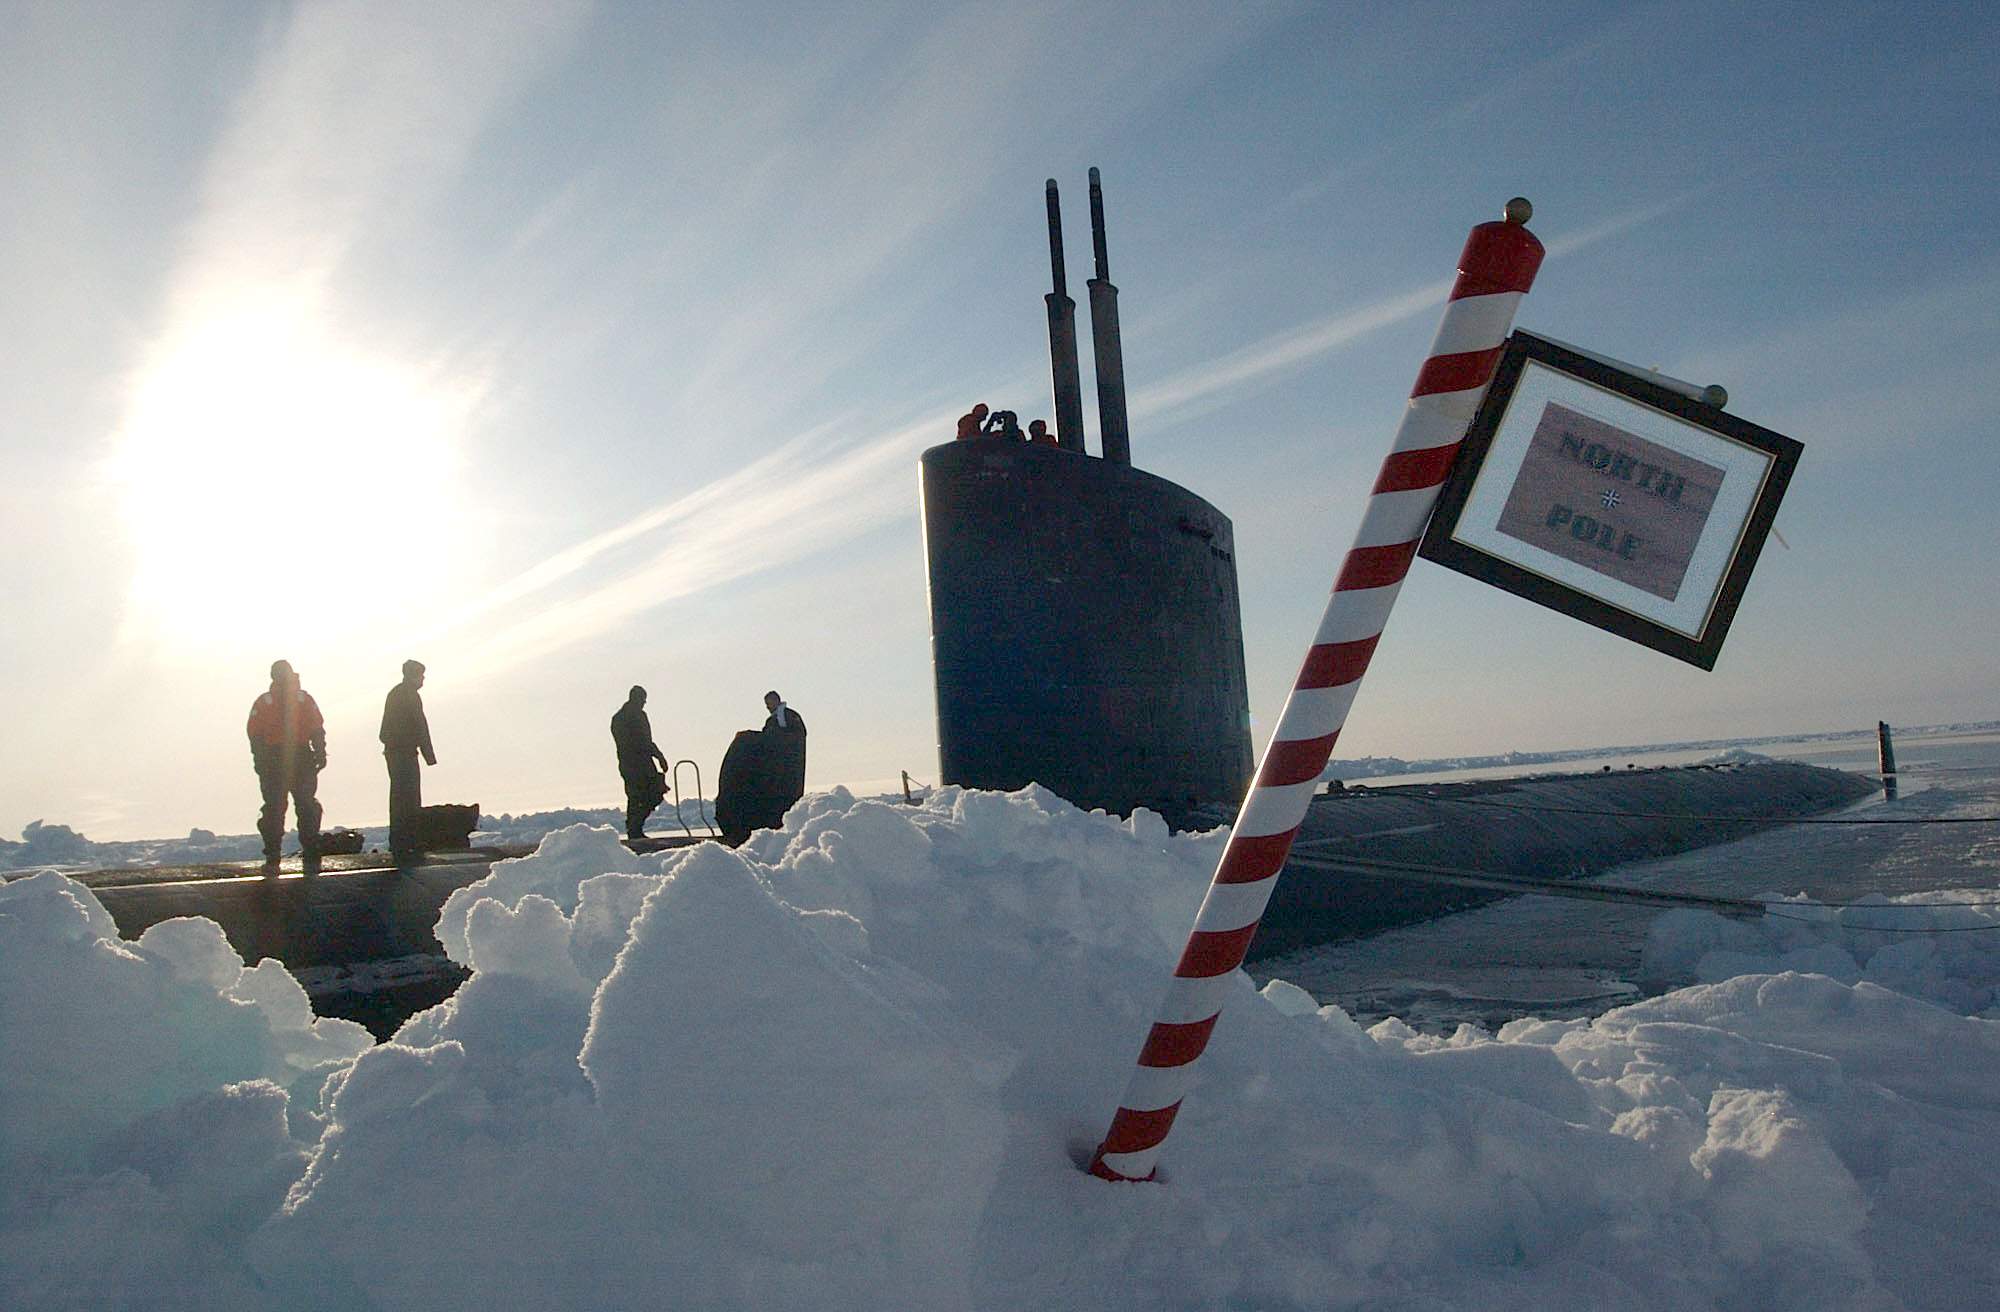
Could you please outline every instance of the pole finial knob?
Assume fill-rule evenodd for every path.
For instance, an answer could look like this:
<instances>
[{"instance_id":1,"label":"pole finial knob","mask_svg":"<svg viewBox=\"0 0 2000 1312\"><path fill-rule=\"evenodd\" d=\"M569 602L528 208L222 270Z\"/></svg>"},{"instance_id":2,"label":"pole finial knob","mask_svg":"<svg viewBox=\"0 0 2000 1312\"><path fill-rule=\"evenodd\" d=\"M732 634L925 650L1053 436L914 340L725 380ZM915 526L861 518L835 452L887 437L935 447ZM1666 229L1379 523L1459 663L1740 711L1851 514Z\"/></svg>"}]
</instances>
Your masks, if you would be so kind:
<instances>
[{"instance_id":1,"label":"pole finial knob","mask_svg":"<svg viewBox=\"0 0 2000 1312\"><path fill-rule=\"evenodd\" d=\"M1503 208L1503 215L1506 221L1513 224L1526 224L1533 215L1532 203L1525 197L1516 196L1508 200Z\"/></svg>"},{"instance_id":2,"label":"pole finial knob","mask_svg":"<svg viewBox=\"0 0 2000 1312\"><path fill-rule=\"evenodd\" d=\"M1704 388L1700 398L1703 403L1717 409L1723 409L1728 403L1728 393L1726 388L1719 384L1711 384Z\"/></svg>"}]
</instances>

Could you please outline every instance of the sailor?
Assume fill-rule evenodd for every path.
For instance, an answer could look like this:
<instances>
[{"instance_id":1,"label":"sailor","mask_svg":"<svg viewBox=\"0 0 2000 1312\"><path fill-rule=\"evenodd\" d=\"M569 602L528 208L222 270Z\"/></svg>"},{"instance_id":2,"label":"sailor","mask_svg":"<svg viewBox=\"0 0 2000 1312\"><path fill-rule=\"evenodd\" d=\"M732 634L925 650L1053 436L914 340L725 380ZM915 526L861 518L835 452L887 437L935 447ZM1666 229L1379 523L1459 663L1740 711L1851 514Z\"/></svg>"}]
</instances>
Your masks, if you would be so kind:
<instances>
[{"instance_id":1,"label":"sailor","mask_svg":"<svg viewBox=\"0 0 2000 1312\"><path fill-rule=\"evenodd\" d=\"M406 660L402 666L403 680L388 692L379 737L383 745L390 785L389 804L390 850L399 868L415 864L421 852L421 775L418 759L420 753L425 764L435 767L437 763L419 690L424 684L425 666L416 660Z\"/></svg>"},{"instance_id":2,"label":"sailor","mask_svg":"<svg viewBox=\"0 0 2000 1312\"><path fill-rule=\"evenodd\" d=\"M668 762L654 740L649 718L644 709L648 694L642 686L635 685L630 689L627 701L611 719L610 726L626 796L626 825L628 838L635 841L643 838L645 821L665 797Z\"/></svg>"},{"instance_id":3,"label":"sailor","mask_svg":"<svg viewBox=\"0 0 2000 1312\"><path fill-rule=\"evenodd\" d=\"M769 741L773 788L782 805L778 808L780 814L803 796L806 760L806 727L802 717L788 706L776 689L765 693L764 702L769 713L762 731Z\"/></svg>"},{"instance_id":4,"label":"sailor","mask_svg":"<svg viewBox=\"0 0 2000 1312\"><path fill-rule=\"evenodd\" d=\"M802 738L806 732L803 718L787 704L776 690L772 690L763 695L768 714L763 729L766 733L795 733Z\"/></svg>"},{"instance_id":5,"label":"sailor","mask_svg":"<svg viewBox=\"0 0 2000 1312\"><path fill-rule=\"evenodd\" d=\"M246 726L262 799L258 829L263 842L265 875L278 873L288 796L295 807L304 872L316 875L320 862L318 843L322 808L316 797L317 777L327 762L323 715L288 661L280 659L270 666L270 688L253 702Z\"/></svg>"},{"instance_id":6,"label":"sailor","mask_svg":"<svg viewBox=\"0 0 2000 1312\"><path fill-rule=\"evenodd\" d=\"M981 436L989 408L983 403L979 403L958 419L955 440L965 440Z\"/></svg>"},{"instance_id":7,"label":"sailor","mask_svg":"<svg viewBox=\"0 0 2000 1312\"><path fill-rule=\"evenodd\" d=\"M761 729L744 729L735 735L721 762L717 779L715 817L725 845L740 846L755 830L780 828L787 810L803 795L806 731L803 719L773 690L764 694L768 716Z\"/></svg>"}]
</instances>

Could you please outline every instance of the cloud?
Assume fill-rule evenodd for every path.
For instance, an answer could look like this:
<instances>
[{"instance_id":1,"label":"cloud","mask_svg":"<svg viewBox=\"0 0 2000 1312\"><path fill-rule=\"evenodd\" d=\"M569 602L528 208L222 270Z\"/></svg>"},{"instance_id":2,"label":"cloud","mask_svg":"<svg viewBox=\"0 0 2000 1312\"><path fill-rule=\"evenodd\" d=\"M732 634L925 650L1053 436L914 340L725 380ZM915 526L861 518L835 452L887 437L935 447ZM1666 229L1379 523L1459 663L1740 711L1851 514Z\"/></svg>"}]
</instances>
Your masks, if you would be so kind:
<instances>
[{"instance_id":1,"label":"cloud","mask_svg":"<svg viewBox=\"0 0 2000 1312\"><path fill-rule=\"evenodd\" d=\"M469 674L494 673L589 640L643 612L828 550L910 511L910 465L922 448L949 432L955 414L941 412L826 454L826 436L849 426L847 419L802 432L749 465L558 552L502 584L448 621L438 638L457 636L471 645L458 662ZM1442 306L1452 281L1444 278L1345 312L1303 324L1134 392L1129 407L1135 420L1186 410L1204 399L1310 361L1367 335ZM1609 240L1673 211L1695 192L1626 211L1551 241L1551 252L1567 254ZM593 570L615 576L538 607L532 599L560 589ZM485 615L526 611L493 630L473 635ZM1034 385L1024 381L985 390L1000 396ZM637 547L641 562L616 568Z\"/></svg>"},{"instance_id":2,"label":"cloud","mask_svg":"<svg viewBox=\"0 0 2000 1312\"><path fill-rule=\"evenodd\" d=\"M1808 444L1808 458L1851 457L1922 444L1935 452L1967 439L1983 443L1999 369L1993 364L2000 347L1991 308L2000 295L2000 263L1970 266L1957 278L1860 302L1848 301L1829 313L1801 318L1760 336L1707 347L1684 358L1677 370L1682 376L1718 379L1732 391L1730 409L1778 426Z\"/></svg>"},{"instance_id":3,"label":"cloud","mask_svg":"<svg viewBox=\"0 0 2000 1312\"><path fill-rule=\"evenodd\" d=\"M1289 328L1222 357L1189 368L1161 382L1133 390L1129 407L1134 418L1170 417L1220 393L1299 366L1375 332L1429 312L1439 314L1454 280L1443 278L1362 306ZM1696 188L1654 203L1625 210L1589 227L1549 240L1548 251L1554 257L1566 256L1621 235L1674 212L1702 193Z\"/></svg>"},{"instance_id":4,"label":"cloud","mask_svg":"<svg viewBox=\"0 0 2000 1312\"><path fill-rule=\"evenodd\" d=\"M1404 113L1397 121L1400 129L1371 138L1367 147L1303 185L1272 209L1285 212L1319 198L1336 187L1353 187L1358 179L1388 164L1450 152L1462 146L1466 133L1483 134L1486 122L1495 115L1512 116L1553 87L1564 86L1573 72L1610 60L1642 56L1655 37L1656 17L1643 10L1600 19L1605 24L1529 61L1513 57L1496 65L1480 67L1478 77L1461 82L1467 94L1428 110ZM1579 30L1583 23L1564 23L1564 36ZM1398 45L1409 41L1408 29L1397 32ZM1443 21L1456 24L1458 18L1446 10ZM1625 54L1615 47L1637 48Z\"/></svg>"},{"instance_id":5,"label":"cloud","mask_svg":"<svg viewBox=\"0 0 2000 1312\"><path fill-rule=\"evenodd\" d=\"M1218 359L1194 366L1160 383L1134 390L1129 407L1133 418L1146 419L1179 410L1208 397L1307 362L1369 334L1442 306L1453 282L1448 277L1356 309L1295 326Z\"/></svg>"},{"instance_id":6,"label":"cloud","mask_svg":"<svg viewBox=\"0 0 2000 1312\"><path fill-rule=\"evenodd\" d=\"M1716 189L1717 182L1690 188L1650 203L1629 208L1585 228L1550 240L1546 244L1548 257L1559 259L1664 218Z\"/></svg>"},{"instance_id":7,"label":"cloud","mask_svg":"<svg viewBox=\"0 0 2000 1312\"><path fill-rule=\"evenodd\" d=\"M219 279L297 284L326 278L359 237L414 209L455 180L489 117L540 63L559 51L589 6L570 0L397 6L333 2L298 7L271 46L236 105L206 170L203 202L175 281L181 295L205 296Z\"/></svg>"},{"instance_id":8,"label":"cloud","mask_svg":"<svg viewBox=\"0 0 2000 1312\"><path fill-rule=\"evenodd\" d=\"M1131 23L1122 15L1074 4L1041 2L996 9L939 7L910 10L897 44L843 16L817 31L812 80L802 83L796 67L753 64L731 72L773 86L755 110L754 133L726 121L710 136L669 146L681 170L702 177L727 174L730 185L704 193L701 228L679 232L654 255L663 277L693 267L722 274L726 295L702 285L688 290L704 304L699 352L682 361L675 401L692 413L729 413L755 427L754 406L782 400L767 386L774 362L782 365L793 395L833 379L879 340L885 322L913 312L956 315L958 331L977 331L980 306L939 307L886 288L900 267L914 266L940 234L993 225L995 210L1034 223L1051 140L1068 155L1186 81L1193 69L1253 37L1279 10L1263 4L1229 6L1227 23ZM1051 96L1051 51L1092 50L1092 77L1065 81L1063 95ZM856 76L866 76L870 94L852 94ZM721 84L706 99L727 98L732 87Z\"/></svg>"},{"instance_id":9,"label":"cloud","mask_svg":"<svg viewBox=\"0 0 2000 1312\"><path fill-rule=\"evenodd\" d=\"M949 432L955 416L941 413L827 452L822 429L800 434L762 459L563 551L503 584L455 619L448 635L466 646L454 663L470 678L487 676L589 640L646 611L828 551L911 511L916 454ZM582 572L642 542L644 559L580 591L562 590ZM479 619L498 610L507 614L496 628L477 629ZM533 596L558 592L547 604L530 605Z\"/></svg>"},{"instance_id":10,"label":"cloud","mask_svg":"<svg viewBox=\"0 0 2000 1312\"><path fill-rule=\"evenodd\" d=\"M438 488L426 507L435 522L449 523L454 471L471 413L488 380L440 351L399 345L387 324L353 303L353 256L365 244L389 244L461 176L490 117L563 42L586 7L536 0L532 3L401 6L330 2L297 7L272 31L207 160L194 213L164 287L160 322L128 381L104 475L126 494L122 527L135 559L123 630L127 639L187 638L199 624L202 642L229 641L254 624L268 638L270 624L227 614L217 597L272 594L300 574L331 590L404 598L418 583L391 545L395 525L370 523L399 510L378 489L404 481ZM245 512L328 492L365 498L350 516L347 542L307 538L281 560L244 549Z\"/></svg>"},{"instance_id":11,"label":"cloud","mask_svg":"<svg viewBox=\"0 0 2000 1312\"><path fill-rule=\"evenodd\" d=\"M828 18L746 46L737 17L673 14L590 26L589 40L676 41L670 75L603 109L609 120L539 197L494 216L498 251L513 261L472 316L462 305L401 303L412 322L398 334L396 305L361 301L383 249L431 249L435 219L481 162L482 143L513 99L584 34L585 4L381 7L335 1L287 12L233 106L204 171L199 204L167 287L165 320L133 393L187 355L184 343L251 302L300 341L367 346L413 385L475 398L439 439L462 464L472 429L550 381L536 366L559 348L582 370L648 342L674 350L675 365L653 384L651 423L697 414L740 435L788 431L787 414L867 347L899 303L870 288L1013 170L1012 159L1059 119L1109 123L1255 27L1247 20L1225 30L1158 25L1108 45L1103 78L1062 100L1047 98L1040 54L1099 21L1066 4L1038 4L1000 14L910 12L910 20ZM571 645L641 611L818 551L909 511L914 452L951 428L951 413L829 451L830 424L799 434L737 472L563 548L450 617L443 634L481 635L478 662L493 669ZM416 582L447 596L456 581L438 557ZM656 167L643 178L618 168L623 150L645 148ZM212 430L199 408L148 433ZM431 515L432 538L450 546L473 536ZM152 449L124 454L133 469L187 453ZM378 597L383 585L345 578L343 591ZM863 68L875 94L846 94ZM477 319L472 332L453 332L452 315ZM808 46L809 62L770 50ZM355 487L390 482L357 471Z\"/></svg>"},{"instance_id":12,"label":"cloud","mask_svg":"<svg viewBox=\"0 0 2000 1312\"><path fill-rule=\"evenodd\" d=\"M849 423L844 419L829 422L792 438L775 450L744 467L560 551L497 587L444 623L442 631L460 628L489 612L515 605L536 593L564 582L607 556L657 533L684 533L686 524L702 522L722 509L756 499L778 480L798 477L810 451Z\"/></svg>"}]
</instances>

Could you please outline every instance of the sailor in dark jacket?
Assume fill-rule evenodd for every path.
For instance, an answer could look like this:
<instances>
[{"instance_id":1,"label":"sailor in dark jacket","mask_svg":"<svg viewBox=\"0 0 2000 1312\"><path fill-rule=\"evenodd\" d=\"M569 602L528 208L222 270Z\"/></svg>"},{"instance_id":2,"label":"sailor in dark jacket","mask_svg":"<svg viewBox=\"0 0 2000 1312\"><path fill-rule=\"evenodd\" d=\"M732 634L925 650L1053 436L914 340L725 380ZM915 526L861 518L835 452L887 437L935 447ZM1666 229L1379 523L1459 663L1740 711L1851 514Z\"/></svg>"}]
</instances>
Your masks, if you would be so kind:
<instances>
[{"instance_id":1,"label":"sailor in dark jacket","mask_svg":"<svg viewBox=\"0 0 2000 1312\"><path fill-rule=\"evenodd\" d=\"M772 782L781 803L778 809L780 815L803 796L806 764L806 727L802 717L788 706L776 690L766 692L764 700L769 714L762 730L769 743L768 757L773 775Z\"/></svg>"},{"instance_id":2,"label":"sailor in dark jacket","mask_svg":"<svg viewBox=\"0 0 2000 1312\"><path fill-rule=\"evenodd\" d=\"M630 690L627 701L611 719L610 726L627 800L626 823L628 839L637 840L643 837L645 821L664 798L667 790L664 775L669 767L667 760L656 744L644 706L648 695L643 687L635 685Z\"/></svg>"},{"instance_id":3,"label":"sailor in dark jacket","mask_svg":"<svg viewBox=\"0 0 2000 1312\"><path fill-rule=\"evenodd\" d=\"M399 866L412 865L420 854L421 776L418 757L432 767L437 763L419 690L424 683L425 665L410 659L402 664L403 681L388 692L380 732L390 782L389 817L391 851Z\"/></svg>"},{"instance_id":4,"label":"sailor in dark jacket","mask_svg":"<svg viewBox=\"0 0 2000 1312\"><path fill-rule=\"evenodd\" d=\"M781 828L786 811L803 795L806 732L803 720L774 690L764 696L769 716L761 730L745 729L736 734L722 760L717 777L715 820L725 844L734 847L744 842L754 830Z\"/></svg>"}]
</instances>

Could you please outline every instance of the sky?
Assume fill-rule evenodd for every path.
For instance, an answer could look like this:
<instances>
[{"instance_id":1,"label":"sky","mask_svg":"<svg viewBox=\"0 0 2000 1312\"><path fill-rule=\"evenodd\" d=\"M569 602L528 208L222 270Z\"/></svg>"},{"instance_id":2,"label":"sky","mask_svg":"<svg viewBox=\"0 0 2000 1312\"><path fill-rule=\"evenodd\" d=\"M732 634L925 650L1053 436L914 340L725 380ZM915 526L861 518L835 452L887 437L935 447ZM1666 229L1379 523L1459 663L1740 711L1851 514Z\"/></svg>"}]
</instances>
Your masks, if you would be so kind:
<instances>
[{"instance_id":1,"label":"sky","mask_svg":"<svg viewBox=\"0 0 2000 1312\"><path fill-rule=\"evenodd\" d=\"M365 4L9 3L0 63L0 482L1 835L43 818L102 840L251 830L258 800L241 725L273 659L289 658L328 716L327 823L380 823L387 799L375 727L402 660L421 658L438 757L425 797L510 812L620 800L607 719L639 682L666 755L714 765L777 687L812 725L809 785L878 790L937 771L916 459L975 401L1049 416L1043 179L1062 184L1073 294L1089 263L1085 170L1102 168L1137 465L1192 489L1234 520L1255 739L1275 722L1433 332L1466 230L1525 194L1550 253L1516 323L1673 376L1728 387L1731 412L1801 440L1806 451L1718 665L1706 673L1426 563L1414 567L1335 755L1428 757L2000 718L1993 395L1999 372L2000 15L1975 5L1487 5L1290 4Z\"/></svg>"}]
</instances>

